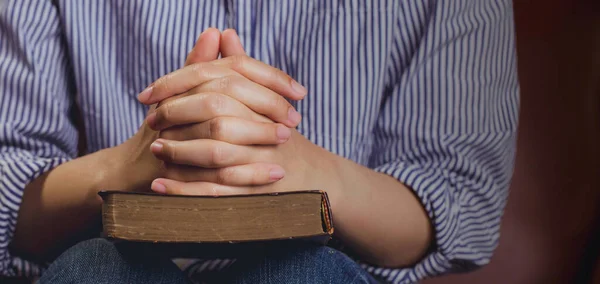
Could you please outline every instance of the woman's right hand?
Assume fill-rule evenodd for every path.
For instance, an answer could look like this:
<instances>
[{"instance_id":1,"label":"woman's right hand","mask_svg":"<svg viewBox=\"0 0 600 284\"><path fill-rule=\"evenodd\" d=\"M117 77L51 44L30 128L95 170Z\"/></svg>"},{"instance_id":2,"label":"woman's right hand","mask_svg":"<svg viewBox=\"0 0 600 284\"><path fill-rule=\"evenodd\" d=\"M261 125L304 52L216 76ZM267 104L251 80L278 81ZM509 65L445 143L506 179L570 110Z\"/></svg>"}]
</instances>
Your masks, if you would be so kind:
<instances>
[{"instance_id":1,"label":"woman's right hand","mask_svg":"<svg viewBox=\"0 0 600 284\"><path fill-rule=\"evenodd\" d=\"M136 134L126 142L116 148L114 160L119 166L113 174L117 176L123 190L143 191L148 190L153 179L160 177L181 177L177 168L167 166L150 152L151 145L158 138L197 139L198 130L205 127L194 127L217 116L238 117L264 123L260 128L270 134L264 137L251 137L256 135L241 135L251 130L240 131L242 141L229 141L236 144L278 144L283 142L274 134L276 128L296 127L300 121L300 115L284 97L296 100L301 99L306 95L306 90L282 71L246 56L238 36L233 30L221 33L216 29L207 29L199 38L195 46L189 54L184 67L158 79L139 95L138 100L150 106L150 110L144 122ZM190 129L171 130L180 125ZM220 52L223 59L217 60ZM190 170L186 168L185 172L189 175Z\"/></svg>"},{"instance_id":2,"label":"woman's right hand","mask_svg":"<svg viewBox=\"0 0 600 284\"><path fill-rule=\"evenodd\" d=\"M289 76L280 70L246 56L238 37L233 31L225 31L222 36L217 29L209 29L203 33L186 61L186 66L160 78L140 94L138 98L141 102L151 106L148 116L139 130L133 137L119 147L117 160L122 167L118 174L125 190L147 190L152 180L163 175L174 177L179 176L177 170L167 170L163 163L150 153L151 144L159 137L168 137L156 132L180 125L188 125L189 130L177 131L183 133L191 133L192 137L179 137L185 140L194 138L199 128L192 126L218 116L239 117L265 123L264 130L279 128L274 122L290 127L296 127L300 121L300 115L284 97L296 100L301 99L306 95L306 90ZM253 141L250 135L244 135L243 144L280 144L276 136L274 141L260 137L255 137L266 141ZM220 51L222 59L216 60Z\"/></svg>"},{"instance_id":3,"label":"woman's right hand","mask_svg":"<svg viewBox=\"0 0 600 284\"><path fill-rule=\"evenodd\" d=\"M110 170L118 181L119 187L115 189L130 191L149 191L151 182L156 178L161 176L164 171L164 163L156 158L150 150L150 146L159 136L159 132L150 128L145 119L135 135L120 145L111 149L108 154L110 161L109 166L114 165L112 170ZM216 60L219 54L221 34L219 30L214 28L209 28L200 35L194 47L186 59L185 65ZM154 113L158 104L157 103L150 106L148 115Z\"/></svg>"}]
</instances>

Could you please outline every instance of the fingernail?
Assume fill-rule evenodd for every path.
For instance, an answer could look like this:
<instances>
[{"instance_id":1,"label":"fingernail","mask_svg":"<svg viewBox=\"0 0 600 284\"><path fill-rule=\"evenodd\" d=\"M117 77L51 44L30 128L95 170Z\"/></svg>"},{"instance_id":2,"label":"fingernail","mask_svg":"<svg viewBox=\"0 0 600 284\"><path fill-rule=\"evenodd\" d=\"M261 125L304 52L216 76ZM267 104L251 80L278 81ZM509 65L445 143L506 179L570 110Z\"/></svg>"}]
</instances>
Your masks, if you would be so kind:
<instances>
[{"instance_id":1,"label":"fingernail","mask_svg":"<svg viewBox=\"0 0 600 284\"><path fill-rule=\"evenodd\" d=\"M163 142L162 144L159 140L155 141L151 144L150 148L153 153L157 153L161 151L163 147Z\"/></svg>"},{"instance_id":2,"label":"fingernail","mask_svg":"<svg viewBox=\"0 0 600 284\"><path fill-rule=\"evenodd\" d=\"M138 98L139 101L143 103L146 102L147 102L151 95L154 87L153 85L152 85L148 87L139 94L137 98Z\"/></svg>"},{"instance_id":3,"label":"fingernail","mask_svg":"<svg viewBox=\"0 0 600 284\"><path fill-rule=\"evenodd\" d=\"M288 119L291 124L295 126L296 125L301 121L301 115L292 107L290 107L288 113Z\"/></svg>"},{"instance_id":4,"label":"fingernail","mask_svg":"<svg viewBox=\"0 0 600 284\"><path fill-rule=\"evenodd\" d=\"M279 139L280 144L281 143L285 142L290 138L291 134L291 132L289 128L283 125L278 125L276 130L276 134Z\"/></svg>"},{"instance_id":5,"label":"fingernail","mask_svg":"<svg viewBox=\"0 0 600 284\"><path fill-rule=\"evenodd\" d=\"M146 123L153 129L155 128L156 124L156 112L153 112L149 114L146 119Z\"/></svg>"},{"instance_id":6,"label":"fingernail","mask_svg":"<svg viewBox=\"0 0 600 284\"><path fill-rule=\"evenodd\" d=\"M273 168L275 169L271 169L269 175L271 181L275 181L279 180L283 178L285 174L285 172L283 169L279 168Z\"/></svg>"},{"instance_id":7,"label":"fingernail","mask_svg":"<svg viewBox=\"0 0 600 284\"><path fill-rule=\"evenodd\" d=\"M307 93L308 92L306 88L296 81L294 80L292 80L291 85L292 89L302 97L304 97Z\"/></svg>"},{"instance_id":8,"label":"fingernail","mask_svg":"<svg viewBox=\"0 0 600 284\"><path fill-rule=\"evenodd\" d=\"M164 185L156 180L154 180L151 185L151 189L156 192L159 193L164 194L166 193L166 189L165 185Z\"/></svg>"}]
</instances>

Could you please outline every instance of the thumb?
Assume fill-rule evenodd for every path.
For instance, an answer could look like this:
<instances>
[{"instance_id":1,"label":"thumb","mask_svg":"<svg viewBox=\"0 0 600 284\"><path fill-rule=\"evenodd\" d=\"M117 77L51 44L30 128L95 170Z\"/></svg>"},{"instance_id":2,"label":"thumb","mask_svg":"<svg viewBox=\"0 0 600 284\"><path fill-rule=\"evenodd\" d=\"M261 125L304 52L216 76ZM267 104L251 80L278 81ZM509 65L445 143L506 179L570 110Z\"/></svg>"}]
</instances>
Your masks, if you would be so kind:
<instances>
[{"instance_id":1,"label":"thumb","mask_svg":"<svg viewBox=\"0 0 600 284\"><path fill-rule=\"evenodd\" d=\"M215 28L208 28L200 35L195 45L191 51L188 55L185 62L185 66L196 63L212 61L218 59L219 49L221 36L219 30Z\"/></svg>"},{"instance_id":2,"label":"thumb","mask_svg":"<svg viewBox=\"0 0 600 284\"><path fill-rule=\"evenodd\" d=\"M220 50L222 58L226 57L238 55L247 55L241 43L240 39L235 30L231 29L226 29L221 35L221 41Z\"/></svg>"}]
</instances>

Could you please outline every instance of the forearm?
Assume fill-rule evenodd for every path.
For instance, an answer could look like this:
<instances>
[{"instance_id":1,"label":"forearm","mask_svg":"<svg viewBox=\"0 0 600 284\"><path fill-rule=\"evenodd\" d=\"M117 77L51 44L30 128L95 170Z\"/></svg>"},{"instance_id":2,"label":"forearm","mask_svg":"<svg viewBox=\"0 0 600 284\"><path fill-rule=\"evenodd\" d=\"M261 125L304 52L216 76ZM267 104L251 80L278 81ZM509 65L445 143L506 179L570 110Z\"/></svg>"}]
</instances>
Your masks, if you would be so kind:
<instances>
[{"instance_id":1,"label":"forearm","mask_svg":"<svg viewBox=\"0 0 600 284\"><path fill-rule=\"evenodd\" d=\"M114 153L115 147L72 160L57 167L32 181L25 189L18 217L15 234L11 244L12 248L18 252L34 258L43 259L51 258L56 253L90 233L98 233L101 201L96 193L102 189L116 189L120 188L118 175L120 174L113 163L117 163Z\"/></svg>"},{"instance_id":2,"label":"forearm","mask_svg":"<svg viewBox=\"0 0 600 284\"><path fill-rule=\"evenodd\" d=\"M342 158L335 158L334 162L337 173L337 184L340 194L332 200L337 235L365 260L377 265L389 267L400 267L412 264L421 259L430 246L433 236L431 223L425 211L420 202L410 189L394 178L374 171Z\"/></svg>"}]
</instances>

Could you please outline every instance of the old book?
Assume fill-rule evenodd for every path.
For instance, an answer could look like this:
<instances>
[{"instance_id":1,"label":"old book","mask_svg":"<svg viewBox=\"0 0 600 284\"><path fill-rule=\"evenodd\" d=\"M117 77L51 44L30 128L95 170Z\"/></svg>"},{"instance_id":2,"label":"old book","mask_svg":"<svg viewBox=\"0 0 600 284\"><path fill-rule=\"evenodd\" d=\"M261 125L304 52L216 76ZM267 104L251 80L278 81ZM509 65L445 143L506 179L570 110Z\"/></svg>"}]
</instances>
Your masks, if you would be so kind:
<instances>
[{"instance_id":1,"label":"old book","mask_svg":"<svg viewBox=\"0 0 600 284\"><path fill-rule=\"evenodd\" d=\"M332 216L326 193L321 191L302 191L265 194L222 196L192 196L162 195L150 193L138 193L115 191L104 191L99 193L103 199L102 218L104 234L110 239L137 244L153 251L162 250L173 256L190 257L211 256L226 256L248 249L289 240L307 241L324 244L329 240L333 232Z\"/></svg>"}]
</instances>

